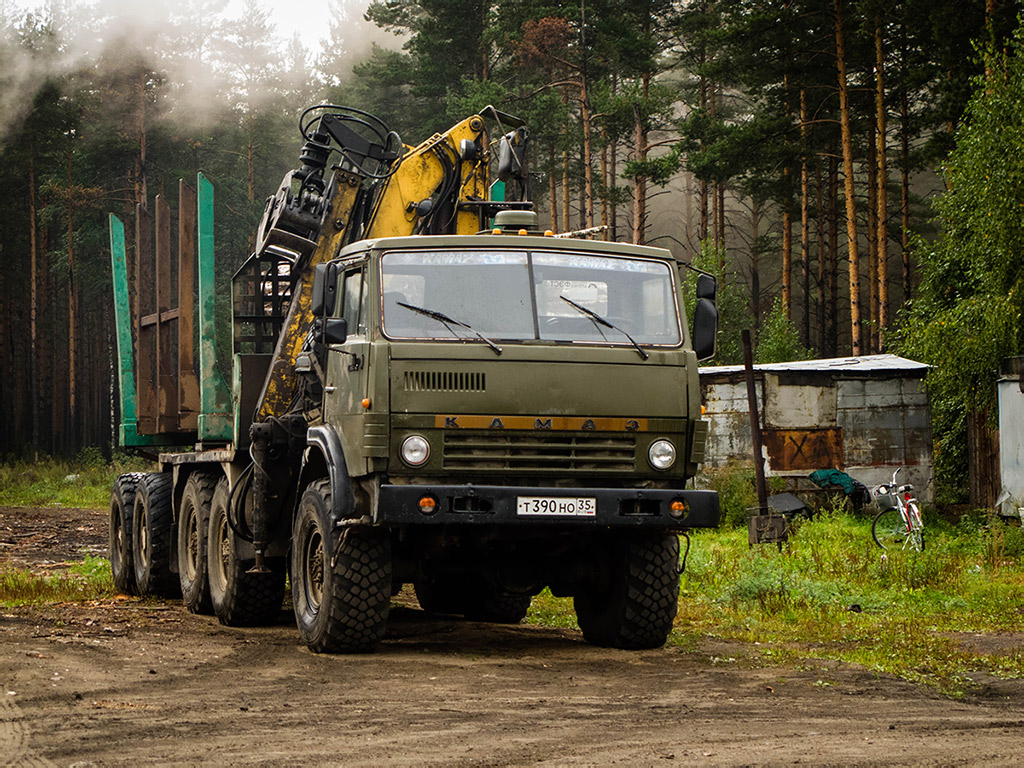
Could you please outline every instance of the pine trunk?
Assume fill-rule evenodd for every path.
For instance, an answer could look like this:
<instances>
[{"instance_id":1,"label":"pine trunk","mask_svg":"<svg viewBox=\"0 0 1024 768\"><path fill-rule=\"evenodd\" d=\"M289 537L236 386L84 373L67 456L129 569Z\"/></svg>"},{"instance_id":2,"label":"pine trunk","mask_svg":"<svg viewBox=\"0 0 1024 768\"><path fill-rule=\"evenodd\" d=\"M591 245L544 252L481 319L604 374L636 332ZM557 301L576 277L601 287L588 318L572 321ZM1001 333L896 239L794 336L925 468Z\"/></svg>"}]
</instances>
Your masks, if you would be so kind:
<instances>
[{"instance_id":1,"label":"pine trunk","mask_svg":"<svg viewBox=\"0 0 1024 768\"><path fill-rule=\"evenodd\" d=\"M584 216L584 228L590 228L594 227L594 192L592 158L592 135L591 116L587 86L587 81L585 73L581 73L580 80L580 100L583 135L583 154L584 188L583 202Z\"/></svg>"},{"instance_id":2,"label":"pine trunk","mask_svg":"<svg viewBox=\"0 0 1024 768\"><path fill-rule=\"evenodd\" d=\"M838 356L839 344L839 300L838 296L839 270L839 210L838 206L839 194L839 162L834 143L829 158L829 186L828 190L829 202L828 225L828 265L827 269L828 289L828 356L833 357Z\"/></svg>"},{"instance_id":3,"label":"pine trunk","mask_svg":"<svg viewBox=\"0 0 1024 768\"><path fill-rule=\"evenodd\" d=\"M857 239L856 203L854 195L854 178L853 155L848 86L846 68L842 0L834 0L836 58L840 104L840 119L843 163L848 257L849 255L849 306L851 329L851 351L854 356L862 355L863 350L861 333L860 296L860 268Z\"/></svg>"},{"instance_id":4,"label":"pine trunk","mask_svg":"<svg viewBox=\"0 0 1024 768\"><path fill-rule=\"evenodd\" d=\"M76 330L78 325L77 310L77 293L75 270L72 185L73 179L72 141L69 135L66 151L67 195L66 201L68 296L67 310L68 314L68 364L69 368L68 381L68 396L70 435L70 441L74 446L77 441L77 399Z\"/></svg>"},{"instance_id":5,"label":"pine trunk","mask_svg":"<svg viewBox=\"0 0 1024 768\"><path fill-rule=\"evenodd\" d=\"M751 203L751 289L750 306L756 338L761 326L760 297L759 239L760 217L760 206L756 198L752 198Z\"/></svg>"},{"instance_id":6,"label":"pine trunk","mask_svg":"<svg viewBox=\"0 0 1024 768\"><path fill-rule=\"evenodd\" d=\"M801 169L801 268L803 303L802 309L803 331L802 339L805 346L811 346L810 329L811 304L810 297L810 250L809 173L807 155L807 115L806 92L802 87L799 94L800 104Z\"/></svg>"},{"instance_id":7,"label":"pine trunk","mask_svg":"<svg viewBox=\"0 0 1024 768\"><path fill-rule=\"evenodd\" d=\"M552 232L559 233L559 228L558 206L557 195L557 187L555 173L556 163L554 143L549 148L549 153L548 155L550 170L548 177L550 217L550 227Z\"/></svg>"},{"instance_id":8,"label":"pine trunk","mask_svg":"<svg viewBox=\"0 0 1024 768\"><path fill-rule=\"evenodd\" d=\"M601 138L600 161L601 186L606 190L610 189L610 184L608 176L608 156L607 133L606 129L602 127L600 132ZM602 194L600 209L601 212L602 240L609 240L609 202L607 194Z\"/></svg>"},{"instance_id":9,"label":"pine trunk","mask_svg":"<svg viewBox=\"0 0 1024 768\"><path fill-rule=\"evenodd\" d=\"M880 15L876 22L875 44L876 54L876 70L877 162L878 166L877 177L877 270L879 314L878 335L878 350L884 351L886 344L886 332L889 322L888 271L888 205L887 188L888 180L886 132L887 128L887 119L885 107L884 52L883 41L883 26Z\"/></svg>"},{"instance_id":10,"label":"pine trunk","mask_svg":"<svg viewBox=\"0 0 1024 768\"><path fill-rule=\"evenodd\" d=\"M900 107L901 113L901 135L900 146L901 160L900 164L901 186L901 253L903 294L902 299L904 303L910 300L912 291L909 235L910 229L910 155L908 117L909 108L907 91L904 87L901 91Z\"/></svg>"},{"instance_id":11,"label":"pine trunk","mask_svg":"<svg viewBox=\"0 0 1024 768\"><path fill-rule=\"evenodd\" d=\"M30 342L29 353L30 361L29 394L32 417L31 441L35 459L38 460L40 440L39 407L39 373L38 369L39 357L37 334L38 280L38 254L37 227L35 159L34 142L31 141L29 155L29 232L30 254L30 309L29 313L30 331Z\"/></svg>"},{"instance_id":12,"label":"pine trunk","mask_svg":"<svg viewBox=\"0 0 1024 768\"><path fill-rule=\"evenodd\" d=\"M868 328L864 338L865 353L872 354L877 351L878 307L877 282L877 167L874 120L868 123L866 168L867 202L867 235L868 257L867 261L868 295Z\"/></svg>"}]
</instances>

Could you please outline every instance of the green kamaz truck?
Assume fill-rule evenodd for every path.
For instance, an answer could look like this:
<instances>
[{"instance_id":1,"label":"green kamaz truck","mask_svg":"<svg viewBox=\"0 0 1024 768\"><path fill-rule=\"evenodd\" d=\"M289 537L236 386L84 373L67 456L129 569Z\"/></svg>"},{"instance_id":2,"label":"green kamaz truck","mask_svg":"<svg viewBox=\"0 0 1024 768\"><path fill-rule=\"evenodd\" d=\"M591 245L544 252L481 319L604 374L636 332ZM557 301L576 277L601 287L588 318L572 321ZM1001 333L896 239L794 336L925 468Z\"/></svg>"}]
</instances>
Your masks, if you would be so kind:
<instances>
[{"instance_id":1,"label":"green kamaz truck","mask_svg":"<svg viewBox=\"0 0 1024 768\"><path fill-rule=\"evenodd\" d=\"M714 279L698 274L692 327L682 307L683 266L665 249L557 236L539 230L528 197L524 126L492 108L413 148L371 116L356 110L321 105L303 113L300 163L268 202L253 253L233 277L231 375L218 365L212 237L212 186L200 175L197 193L181 185L175 267L168 205L158 198L154 215L138 210L131 281L122 223L110 217L121 368L122 444L155 454L160 472L122 475L112 491L109 549L115 583L125 591L181 596L190 611L212 612L226 625L254 625L279 621L287 579L300 636L314 652L372 651L385 634L392 594L410 583L423 610L489 622L518 623L542 588L573 599L583 637L592 644L632 649L663 645L675 618L679 588L680 532L718 524L718 496L686 487L703 456L708 425L701 418L696 361L713 353L717 318ZM499 126L492 141L487 119Z\"/></svg>"}]
</instances>

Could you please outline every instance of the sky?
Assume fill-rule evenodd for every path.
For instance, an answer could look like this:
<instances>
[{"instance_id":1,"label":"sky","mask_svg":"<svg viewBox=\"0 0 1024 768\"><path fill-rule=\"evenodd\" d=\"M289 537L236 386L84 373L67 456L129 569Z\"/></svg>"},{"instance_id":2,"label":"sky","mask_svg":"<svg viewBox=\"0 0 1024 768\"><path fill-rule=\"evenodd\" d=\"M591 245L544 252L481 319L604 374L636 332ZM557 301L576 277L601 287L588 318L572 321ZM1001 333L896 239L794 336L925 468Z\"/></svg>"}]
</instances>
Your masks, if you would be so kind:
<instances>
[{"instance_id":1,"label":"sky","mask_svg":"<svg viewBox=\"0 0 1024 768\"><path fill-rule=\"evenodd\" d=\"M331 14L330 0L299 0L295 2L283 2L279 0L264 0L261 4L275 26L277 35L284 40L288 40L297 32L306 48L313 52L319 51L320 41L328 36L328 24ZM371 0L334 0L334 5L344 9L351 20L367 27L373 26L361 19ZM244 0L229 0L224 13L225 18L237 18L241 13L245 4ZM38 9L45 6L45 0L13 0L13 6L25 9ZM68 0L71 6L92 5L96 0ZM373 34L378 43L385 42L381 35ZM134 10L138 12L138 5L132 3ZM112 4L118 0L107 0Z\"/></svg>"}]
</instances>

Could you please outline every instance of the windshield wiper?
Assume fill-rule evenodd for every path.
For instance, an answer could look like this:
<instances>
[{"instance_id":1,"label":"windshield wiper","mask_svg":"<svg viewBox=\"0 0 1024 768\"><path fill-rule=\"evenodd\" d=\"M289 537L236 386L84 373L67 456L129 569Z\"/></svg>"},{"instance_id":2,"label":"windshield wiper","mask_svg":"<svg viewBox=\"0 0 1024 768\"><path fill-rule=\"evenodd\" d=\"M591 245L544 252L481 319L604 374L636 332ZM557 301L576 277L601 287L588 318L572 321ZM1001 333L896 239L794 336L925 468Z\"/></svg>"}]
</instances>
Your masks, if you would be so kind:
<instances>
[{"instance_id":1,"label":"windshield wiper","mask_svg":"<svg viewBox=\"0 0 1024 768\"><path fill-rule=\"evenodd\" d=\"M629 333L592 310L575 302L561 294L561 299L589 317L597 324L616 330L625 335L638 352L643 360L647 360L649 355L633 338Z\"/></svg>"},{"instance_id":2,"label":"windshield wiper","mask_svg":"<svg viewBox=\"0 0 1024 768\"><path fill-rule=\"evenodd\" d=\"M502 353L502 349L489 339L474 329L469 325L440 312L398 301L397 305L404 307L412 311L440 322L451 331L454 336L462 338L451 326L454 325L466 329L472 333L480 340L486 344L499 355Z\"/></svg>"}]
</instances>

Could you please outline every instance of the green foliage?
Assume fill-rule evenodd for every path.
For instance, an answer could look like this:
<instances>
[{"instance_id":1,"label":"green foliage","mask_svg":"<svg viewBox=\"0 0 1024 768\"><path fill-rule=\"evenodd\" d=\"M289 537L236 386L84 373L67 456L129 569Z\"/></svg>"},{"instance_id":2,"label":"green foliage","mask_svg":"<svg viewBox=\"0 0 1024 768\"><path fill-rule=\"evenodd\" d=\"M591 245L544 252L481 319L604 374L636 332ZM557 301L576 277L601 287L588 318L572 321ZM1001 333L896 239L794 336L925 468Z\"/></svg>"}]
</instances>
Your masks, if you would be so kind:
<instances>
[{"instance_id":1,"label":"green foliage","mask_svg":"<svg viewBox=\"0 0 1024 768\"><path fill-rule=\"evenodd\" d=\"M756 363L774 363L812 359L815 351L804 346L800 340L800 334L790 319L780 297L776 297L771 310L758 336L754 358Z\"/></svg>"},{"instance_id":2,"label":"green foliage","mask_svg":"<svg viewBox=\"0 0 1024 768\"><path fill-rule=\"evenodd\" d=\"M949 190L935 204L943 229L941 238L929 246L919 242L922 282L919 292L907 308L894 347L901 354L933 365L927 379L934 417L933 430L937 479L940 493L952 500L963 497L966 487L966 412L991 413L995 400L995 383L1001 359L1024 351L1024 111L1024 31L1018 30L1006 50L985 50L982 58L991 75L975 78L975 90L943 174Z\"/></svg>"},{"instance_id":3,"label":"green foliage","mask_svg":"<svg viewBox=\"0 0 1024 768\"><path fill-rule=\"evenodd\" d=\"M750 509L758 505L753 467L749 464L731 464L720 468L705 468L701 474L702 484L719 493L720 515L720 525L735 527L740 526L746 527Z\"/></svg>"},{"instance_id":4,"label":"green foliage","mask_svg":"<svg viewBox=\"0 0 1024 768\"><path fill-rule=\"evenodd\" d=\"M701 251L690 261L693 267L713 275L717 281L718 327L716 355L703 365L720 365L739 364L743 361L741 331L750 326L750 314L741 279L732 260L728 257L725 248L717 248L708 241L701 244ZM692 318L695 301L697 273L688 270L686 277L686 306L687 316Z\"/></svg>"},{"instance_id":5,"label":"green foliage","mask_svg":"<svg viewBox=\"0 0 1024 768\"><path fill-rule=\"evenodd\" d=\"M86 555L83 560L72 565L67 571L41 574L7 565L0 566L0 606L9 607L58 602L78 602L110 597L116 594L108 560L102 558Z\"/></svg>"},{"instance_id":6,"label":"green foliage","mask_svg":"<svg viewBox=\"0 0 1024 768\"><path fill-rule=\"evenodd\" d=\"M115 477L125 472L151 469L149 463L141 459L124 455L116 456L114 462L108 464L97 458L96 449L83 449L80 461L66 462L46 457L34 462L10 460L0 463L0 506L48 506L52 505L100 509L107 508Z\"/></svg>"}]
</instances>

